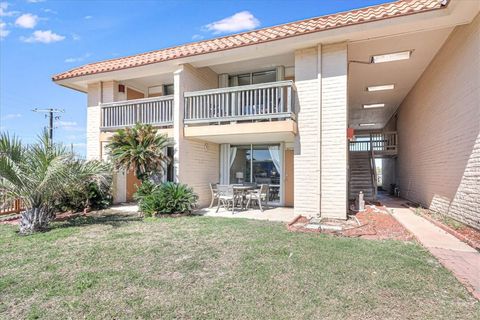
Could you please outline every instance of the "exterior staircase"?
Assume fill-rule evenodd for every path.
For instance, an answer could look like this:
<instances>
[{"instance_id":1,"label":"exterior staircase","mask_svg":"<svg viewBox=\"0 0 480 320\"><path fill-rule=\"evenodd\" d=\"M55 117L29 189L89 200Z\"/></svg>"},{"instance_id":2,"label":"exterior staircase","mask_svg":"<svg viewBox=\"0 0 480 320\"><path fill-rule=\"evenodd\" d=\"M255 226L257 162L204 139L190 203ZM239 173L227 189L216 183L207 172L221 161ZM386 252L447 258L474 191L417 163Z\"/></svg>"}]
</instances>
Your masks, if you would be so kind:
<instances>
[{"instance_id":1,"label":"exterior staircase","mask_svg":"<svg viewBox=\"0 0 480 320\"><path fill-rule=\"evenodd\" d=\"M350 160L349 162L350 166L349 189L349 199L355 199L360 191L362 191L365 199L369 199L371 200L376 198L376 183L374 182L376 178L374 173L372 169L372 159L371 154L368 150L363 152L350 152Z\"/></svg>"}]
</instances>

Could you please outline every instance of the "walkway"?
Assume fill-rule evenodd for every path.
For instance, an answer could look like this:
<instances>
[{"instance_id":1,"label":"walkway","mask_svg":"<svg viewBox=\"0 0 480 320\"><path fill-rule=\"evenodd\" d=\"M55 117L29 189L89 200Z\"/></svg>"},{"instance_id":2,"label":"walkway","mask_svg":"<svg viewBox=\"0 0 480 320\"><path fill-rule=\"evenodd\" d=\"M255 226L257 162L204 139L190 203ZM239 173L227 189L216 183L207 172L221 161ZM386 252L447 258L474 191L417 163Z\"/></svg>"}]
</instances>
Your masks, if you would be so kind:
<instances>
[{"instance_id":1,"label":"walkway","mask_svg":"<svg viewBox=\"0 0 480 320\"><path fill-rule=\"evenodd\" d=\"M391 212L394 217L417 238L418 241L424 246L448 269L456 276L459 281L466 285L475 297L480 300L480 253L468 245L458 239L420 216L415 214L412 210L404 206L405 200L387 197L382 197L381 201Z\"/></svg>"}]
</instances>

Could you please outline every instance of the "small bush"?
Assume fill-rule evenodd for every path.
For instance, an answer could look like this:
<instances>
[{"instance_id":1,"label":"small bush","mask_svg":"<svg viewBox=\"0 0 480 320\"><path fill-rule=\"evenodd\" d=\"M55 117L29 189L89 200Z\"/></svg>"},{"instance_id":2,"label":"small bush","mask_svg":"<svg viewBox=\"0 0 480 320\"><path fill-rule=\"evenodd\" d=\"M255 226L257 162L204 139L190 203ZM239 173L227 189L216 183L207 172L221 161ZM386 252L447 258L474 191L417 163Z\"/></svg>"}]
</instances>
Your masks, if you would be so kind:
<instances>
[{"instance_id":1,"label":"small bush","mask_svg":"<svg viewBox=\"0 0 480 320\"><path fill-rule=\"evenodd\" d=\"M195 207L199 197L194 193L192 188L188 187L187 185L170 182L167 182L160 185L154 185L150 183L144 187L140 187L134 197L139 200L139 210L147 216L153 216L161 214L190 213Z\"/></svg>"},{"instance_id":2,"label":"small bush","mask_svg":"<svg viewBox=\"0 0 480 320\"><path fill-rule=\"evenodd\" d=\"M159 185L155 184L149 180L145 180L139 187L137 185L137 190L134 194L133 197L136 201L140 202L147 196L153 193L155 189L159 187Z\"/></svg>"},{"instance_id":3,"label":"small bush","mask_svg":"<svg viewBox=\"0 0 480 320\"><path fill-rule=\"evenodd\" d=\"M72 185L63 192L62 196L57 199L55 204L55 208L57 212L73 211L76 212L84 210L87 207L94 210L98 210L108 208L113 202L112 190L110 184L108 187L102 186L95 182L88 182L82 185Z\"/></svg>"}]
</instances>

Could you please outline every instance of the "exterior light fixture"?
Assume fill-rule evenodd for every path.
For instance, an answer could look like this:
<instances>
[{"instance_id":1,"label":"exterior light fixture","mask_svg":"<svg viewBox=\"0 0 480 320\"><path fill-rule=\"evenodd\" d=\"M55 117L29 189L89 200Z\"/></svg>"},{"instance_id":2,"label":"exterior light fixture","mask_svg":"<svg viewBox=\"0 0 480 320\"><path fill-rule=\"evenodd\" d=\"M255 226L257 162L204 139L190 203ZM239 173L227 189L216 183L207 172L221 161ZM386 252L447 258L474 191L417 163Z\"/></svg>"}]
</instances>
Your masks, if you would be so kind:
<instances>
[{"instance_id":1,"label":"exterior light fixture","mask_svg":"<svg viewBox=\"0 0 480 320\"><path fill-rule=\"evenodd\" d=\"M369 126L374 126L377 124L373 123L361 123L358 125L362 127Z\"/></svg>"},{"instance_id":2,"label":"exterior light fixture","mask_svg":"<svg viewBox=\"0 0 480 320\"><path fill-rule=\"evenodd\" d=\"M395 84L389 84L385 85L369 86L367 88L368 93L369 92L381 91L388 90L393 90L395 86L393 85Z\"/></svg>"},{"instance_id":3,"label":"exterior light fixture","mask_svg":"<svg viewBox=\"0 0 480 320\"><path fill-rule=\"evenodd\" d=\"M407 51L392 53L372 56L371 61L371 63L379 63L397 61L410 59L412 52L412 50L408 50L410 51Z\"/></svg>"},{"instance_id":4,"label":"exterior light fixture","mask_svg":"<svg viewBox=\"0 0 480 320\"><path fill-rule=\"evenodd\" d=\"M363 107L365 109L382 108L385 107L385 104L383 103L378 103L374 104L364 104Z\"/></svg>"}]
</instances>

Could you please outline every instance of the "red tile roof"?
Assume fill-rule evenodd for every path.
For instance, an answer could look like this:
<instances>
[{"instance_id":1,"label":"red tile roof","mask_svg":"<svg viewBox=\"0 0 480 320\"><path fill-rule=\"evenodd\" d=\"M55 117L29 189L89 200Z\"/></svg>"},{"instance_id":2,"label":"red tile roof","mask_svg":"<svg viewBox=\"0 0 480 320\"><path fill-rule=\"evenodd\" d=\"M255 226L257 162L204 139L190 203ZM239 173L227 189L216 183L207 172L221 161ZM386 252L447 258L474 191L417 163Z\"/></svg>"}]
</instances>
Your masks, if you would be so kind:
<instances>
[{"instance_id":1,"label":"red tile roof","mask_svg":"<svg viewBox=\"0 0 480 320\"><path fill-rule=\"evenodd\" d=\"M442 4L443 0L401 0L395 2L378 5L340 13L313 18L252 31L187 44L169 48L138 54L131 56L87 64L53 76L51 80L56 81L76 77L130 68L191 56L215 52L268 42L311 33L357 24L419 13L439 9L446 6Z\"/></svg>"}]
</instances>

